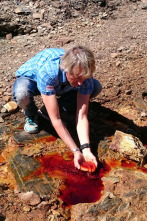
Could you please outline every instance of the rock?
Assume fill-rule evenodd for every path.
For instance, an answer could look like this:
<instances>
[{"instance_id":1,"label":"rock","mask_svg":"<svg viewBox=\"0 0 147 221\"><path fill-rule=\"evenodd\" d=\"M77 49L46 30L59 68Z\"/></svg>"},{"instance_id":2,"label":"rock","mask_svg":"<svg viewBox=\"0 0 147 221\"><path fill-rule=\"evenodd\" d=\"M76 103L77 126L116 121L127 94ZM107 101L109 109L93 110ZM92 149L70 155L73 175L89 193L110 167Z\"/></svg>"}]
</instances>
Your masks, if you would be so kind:
<instances>
[{"instance_id":1,"label":"rock","mask_svg":"<svg viewBox=\"0 0 147 221\"><path fill-rule=\"evenodd\" d=\"M141 10L142 9L146 10L147 8L147 1L146 0L142 0L141 6Z\"/></svg>"},{"instance_id":2,"label":"rock","mask_svg":"<svg viewBox=\"0 0 147 221\"><path fill-rule=\"evenodd\" d=\"M130 134L127 134L120 131L116 131L111 144L109 148L112 150L121 154L125 157L131 160L137 161L139 163L137 164L143 165L145 163L145 159L147 155L147 150L146 148L138 138Z\"/></svg>"},{"instance_id":3,"label":"rock","mask_svg":"<svg viewBox=\"0 0 147 221\"><path fill-rule=\"evenodd\" d=\"M43 14L39 13L33 13L33 18L36 19L42 19L43 18Z\"/></svg>"},{"instance_id":4,"label":"rock","mask_svg":"<svg viewBox=\"0 0 147 221\"><path fill-rule=\"evenodd\" d=\"M143 118L147 117L147 113L145 112L141 112L141 117Z\"/></svg>"},{"instance_id":5,"label":"rock","mask_svg":"<svg viewBox=\"0 0 147 221\"><path fill-rule=\"evenodd\" d=\"M6 35L6 39L9 40L13 39L12 38L12 33L10 33Z\"/></svg>"},{"instance_id":6,"label":"rock","mask_svg":"<svg viewBox=\"0 0 147 221\"><path fill-rule=\"evenodd\" d=\"M14 13L21 15L22 14L27 15L31 13L30 9L27 7L17 7L14 11Z\"/></svg>"},{"instance_id":7,"label":"rock","mask_svg":"<svg viewBox=\"0 0 147 221\"><path fill-rule=\"evenodd\" d=\"M121 62L119 61L116 62L116 67L119 67L121 64Z\"/></svg>"},{"instance_id":8,"label":"rock","mask_svg":"<svg viewBox=\"0 0 147 221\"><path fill-rule=\"evenodd\" d=\"M118 57L118 53L111 53L111 57L114 58Z\"/></svg>"},{"instance_id":9,"label":"rock","mask_svg":"<svg viewBox=\"0 0 147 221\"><path fill-rule=\"evenodd\" d=\"M47 212L49 210L50 206L48 202L44 201L42 202L37 206L39 208L37 209L45 210Z\"/></svg>"},{"instance_id":10,"label":"rock","mask_svg":"<svg viewBox=\"0 0 147 221\"><path fill-rule=\"evenodd\" d=\"M32 191L30 192L22 193L18 194L18 197L24 202L32 206L38 205L41 201L40 197Z\"/></svg>"},{"instance_id":11,"label":"rock","mask_svg":"<svg viewBox=\"0 0 147 221\"><path fill-rule=\"evenodd\" d=\"M118 183L120 181L119 177L105 176L107 177L103 177L101 180L104 182Z\"/></svg>"},{"instance_id":12,"label":"rock","mask_svg":"<svg viewBox=\"0 0 147 221\"><path fill-rule=\"evenodd\" d=\"M24 206L26 207L23 207L23 211L26 212L28 212L32 209L28 206Z\"/></svg>"},{"instance_id":13,"label":"rock","mask_svg":"<svg viewBox=\"0 0 147 221\"><path fill-rule=\"evenodd\" d=\"M147 111L147 106L142 98L135 98L134 101L134 103L136 107L139 111Z\"/></svg>"},{"instance_id":14,"label":"rock","mask_svg":"<svg viewBox=\"0 0 147 221\"><path fill-rule=\"evenodd\" d=\"M4 121L4 120L1 116L0 118L0 123L3 123Z\"/></svg>"},{"instance_id":15,"label":"rock","mask_svg":"<svg viewBox=\"0 0 147 221\"><path fill-rule=\"evenodd\" d=\"M9 112L11 112L17 109L18 106L17 106L16 102L12 101L9 102L4 105L4 108Z\"/></svg>"},{"instance_id":16,"label":"rock","mask_svg":"<svg viewBox=\"0 0 147 221\"><path fill-rule=\"evenodd\" d=\"M7 110L4 106L1 110L1 113L7 113Z\"/></svg>"},{"instance_id":17,"label":"rock","mask_svg":"<svg viewBox=\"0 0 147 221\"><path fill-rule=\"evenodd\" d=\"M117 49L118 52L123 52L121 51L125 50L125 47L122 46Z\"/></svg>"},{"instance_id":18,"label":"rock","mask_svg":"<svg viewBox=\"0 0 147 221\"><path fill-rule=\"evenodd\" d=\"M3 99L3 101L7 101L6 102L10 101L11 97L9 96L4 96Z\"/></svg>"},{"instance_id":19,"label":"rock","mask_svg":"<svg viewBox=\"0 0 147 221\"><path fill-rule=\"evenodd\" d=\"M63 45L68 44L73 41L72 39L68 38L60 38L56 40L56 43L60 45L61 46L65 46Z\"/></svg>"}]
</instances>

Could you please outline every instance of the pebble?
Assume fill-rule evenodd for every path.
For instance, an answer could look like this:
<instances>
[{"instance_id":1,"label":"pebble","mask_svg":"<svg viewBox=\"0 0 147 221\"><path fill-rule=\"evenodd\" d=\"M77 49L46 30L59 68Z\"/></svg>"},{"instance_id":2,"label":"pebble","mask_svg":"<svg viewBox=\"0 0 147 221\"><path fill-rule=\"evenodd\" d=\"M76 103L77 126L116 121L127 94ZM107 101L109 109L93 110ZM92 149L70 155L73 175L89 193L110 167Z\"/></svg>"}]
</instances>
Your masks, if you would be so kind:
<instances>
[{"instance_id":1,"label":"pebble","mask_svg":"<svg viewBox=\"0 0 147 221\"><path fill-rule=\"evenodd\" d=\"M4 108L9 112L11 112L17 109L18 106L17 106L16 102L12 101L7 103L4 105Z\"/></svg>"},{"instance_id":2,"label":"pebble","mask_svg":"<svg viewBox=\"0 0 147 221\"><path fill-rule=\"evenodd\" d=\"M23 211L26 212L30 212L31 210L32 209L28 206L24 206L26 207L23 207Z\"/></svg>"},{"instance_id":3,"label":"pebble","mask_svg":"<svg viewBox=\"0 0 147 221\"><path fill-rule=\"evenodd\" d=\"M121 180L120 179L119 177L115 177L105 176L107 177L103 177L101 180L105 182L117 183Z\"/></svg>"},{"instance_id":4,"label":"pebble","mask_svg":"<svg viewBox=\"0 0 147 221\"><path fill-rule=\"evenodd\" d=\"M113 58L114 58L118 57L118 53L112 53L109 55Z\"/></svg>"},{"instance_id":5,"label":"pebble","mask_svg":"<svg viewBox=\"0 0 147 221\"><path fill-rule=\"evenodd\" d=\"M34 191L29 191L31 192L20 193L19 192L18 197L23 201L27 203L32 206L38 205L41 201L40 197L36 194L34 193L32 192Z\"/></svg>"},{"instance_id":6,"label":"pebble","mask_svg":"<svg viewBox=\"0 0 147 221\"><path fill-rule=\"evenodd\" d=\"M12 33L10 33L6 35L6 39L9 40L13 39L12 38Z\"/></svg>"},{"instance_id":7,"label":"pebble","mask_svg":"<svg viewBox=\"0 0 147 221\"><path fill-rule=\"evenodd\" d=\"M3 113L7 113L7 109L4 107L3 107L0 112Z\"/></svg>"},{"instance_id":8,"label":"pebble","mask_svg":"<svg viewBox=\"0 0 147 221\"><path fill-rule=\"evenodd\" d=\"M4 120L1 116L0 118L0 123L3 123L4 121Z\"/></svg>"}]
</instances>

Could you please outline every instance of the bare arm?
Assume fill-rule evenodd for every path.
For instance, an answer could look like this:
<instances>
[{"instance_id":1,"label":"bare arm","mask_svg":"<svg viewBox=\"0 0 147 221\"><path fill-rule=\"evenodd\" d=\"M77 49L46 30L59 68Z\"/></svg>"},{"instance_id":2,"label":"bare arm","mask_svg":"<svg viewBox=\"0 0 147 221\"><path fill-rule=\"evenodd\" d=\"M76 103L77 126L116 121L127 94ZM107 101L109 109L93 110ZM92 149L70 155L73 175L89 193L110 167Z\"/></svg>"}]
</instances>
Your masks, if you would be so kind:
<instances>
[{"instance_id":1,"label":"bare arm","mask_svg":"<svg viewBox=\"0 0 147 221\"><path fill-rule=\"evenodd\" d=\"M71 136L69 132L63 123L60 116L58 102L56 96L57 95L44 95L42 94L43 101L45 105L50 118L53 126L61 139L68 145L71 151L72 151L77 148L78 148ZM80 160L82 160L83 156L80 151L76 151L74 154L74 159L75 167L80 168Z\"/></svg>"},{"instance_id":2,"label":"bare arm","mask_svg":"<svg viewBox=\"0 0 147 221\"><path fill-rule=\"evenodd\" d=\"M77 119L76 117L77 125L77 131L79 139L81 145L87 143L89 143L90 145L89 132L89 126L88 115L89 99L90 95L83 95L79 93L78 92L77 99ZM97 162L95 157L91 152L90 148L86 148L82 150L82 152L86 161L93 161L97 167Z\"/></svg>"}]
</instances>

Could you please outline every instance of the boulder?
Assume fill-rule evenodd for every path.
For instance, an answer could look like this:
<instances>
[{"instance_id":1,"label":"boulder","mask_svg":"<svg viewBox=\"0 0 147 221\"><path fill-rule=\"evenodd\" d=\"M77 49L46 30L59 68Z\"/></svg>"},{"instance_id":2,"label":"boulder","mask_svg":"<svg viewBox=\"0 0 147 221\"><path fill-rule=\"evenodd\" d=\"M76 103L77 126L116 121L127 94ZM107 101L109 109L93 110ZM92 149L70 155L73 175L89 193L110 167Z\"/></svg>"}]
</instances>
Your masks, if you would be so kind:
<instances>
[{"instance_id":1,"label":"boulder","mask_svg":"<svg viewBox=\"0 0 147 221\"><path fill-rule=\"evenodd\" d=\"M124 157L130 160L132 160L138 162L139 165L143 165L145 163L147 155L147 150L146 148L138 138L130 134L127 134L117 130L114 135L112 142L109 147L110 149L111 150L112 150L119 153Z\"/></svg>"}]
</instances>

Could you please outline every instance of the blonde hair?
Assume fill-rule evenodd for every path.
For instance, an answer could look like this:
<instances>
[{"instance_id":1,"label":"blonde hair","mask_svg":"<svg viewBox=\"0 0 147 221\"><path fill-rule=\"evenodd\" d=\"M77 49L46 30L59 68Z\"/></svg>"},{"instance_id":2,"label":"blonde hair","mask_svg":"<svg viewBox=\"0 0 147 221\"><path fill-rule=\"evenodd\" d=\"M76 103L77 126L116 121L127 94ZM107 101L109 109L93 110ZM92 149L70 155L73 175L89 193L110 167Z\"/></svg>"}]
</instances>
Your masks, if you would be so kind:
<instances>
[{"instance_id":1,"label":"blonde hair","mask_svg":"<svg viewBox=\"0 0 147 221\"><path fill-rule=\"evenodd\" d=\"M70 74L77 74L76 72L79 72L76 70L81 70L81 72L79 74L81 76L85 76L83 77L88 78L92 76L96 68L95 67L95 60L93 52L91 50L84 46L74 46L74 47L70 49L62 56L61 61L60 68L66 72Z\"/></svg>"}]
</instances>

